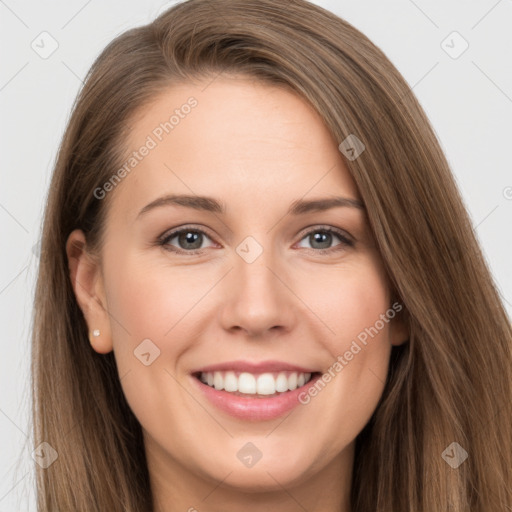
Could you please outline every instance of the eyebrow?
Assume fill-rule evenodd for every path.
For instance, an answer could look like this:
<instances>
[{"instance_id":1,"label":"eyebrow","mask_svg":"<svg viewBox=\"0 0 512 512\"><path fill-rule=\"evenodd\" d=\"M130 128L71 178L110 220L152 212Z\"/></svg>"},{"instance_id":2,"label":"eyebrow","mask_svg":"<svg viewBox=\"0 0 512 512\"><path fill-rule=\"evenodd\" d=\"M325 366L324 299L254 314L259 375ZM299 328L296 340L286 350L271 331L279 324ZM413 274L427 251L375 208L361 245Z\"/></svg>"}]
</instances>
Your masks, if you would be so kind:
<instances>
[{"instance_id":1,"label":"eyebrow","mask_svg":"<svg viewBox=\"0 0 512 512\"><path fill-rule=\"evenodd\" d=\"M173 194L160 197L143 207L137 216L137 218L156 208L172 205L176 206L180 206L197 210L222 214L226 214L226 207L224 203L211 197L192 195L171 195ZM339 207L349 207L364 210L364 206L362 202L356 199L344 197L335 196L310 200L297 200L293 202L289 208L287 213L295 216L314 212L323 211Z\"/></svg>"}]
</instances>

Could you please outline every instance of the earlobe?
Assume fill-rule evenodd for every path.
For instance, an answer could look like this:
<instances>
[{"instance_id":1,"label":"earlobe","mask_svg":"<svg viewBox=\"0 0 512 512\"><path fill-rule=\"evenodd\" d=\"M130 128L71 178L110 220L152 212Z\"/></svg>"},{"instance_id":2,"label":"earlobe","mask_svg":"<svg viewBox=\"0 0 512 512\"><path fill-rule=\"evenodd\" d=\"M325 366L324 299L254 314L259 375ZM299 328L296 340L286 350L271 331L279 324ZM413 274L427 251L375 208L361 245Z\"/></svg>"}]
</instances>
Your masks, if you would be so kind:
<instances>
[{"instance_id":1,"label":"earlobe","mask_svg":"<svg viewBox=\"0 0 512 512\"><path fill-rule=\"evenodd\" d=\"M70 234L66 243L66 250L71 282L77 302L84 315L89 330L88 337L94 350L99 353L109 353L112 349L112 341L110 327L110 320L108 314L101 270L99 262L87 252L86 238L83 232L77 229Z\"/></svg>"}]
</instances>

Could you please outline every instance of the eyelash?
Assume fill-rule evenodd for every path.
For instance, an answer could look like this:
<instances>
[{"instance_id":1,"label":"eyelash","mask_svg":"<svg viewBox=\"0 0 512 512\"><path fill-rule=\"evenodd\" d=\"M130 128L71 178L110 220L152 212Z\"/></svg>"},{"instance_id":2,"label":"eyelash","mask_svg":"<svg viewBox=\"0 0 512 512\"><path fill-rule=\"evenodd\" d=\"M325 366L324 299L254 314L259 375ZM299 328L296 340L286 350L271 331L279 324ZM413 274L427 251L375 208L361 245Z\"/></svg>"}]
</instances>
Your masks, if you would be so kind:
<instances>
[{"instance_id":1,"label":"eyelash","mask_svg":"<svg viewBox=\"0 0 512 512\"><path fill-rule=\"evenodd\" d=\"M299 241L299 242L313 233L319 232L323 233L334 234L339 238L341 242L339 245L332 248L323 249L305 248L306 249L322 255L335 252L354 246L354 242L347 237L342 230L327 226L316 226L315 228L305 233ZM192 226L185 226L185 227L175 230L169 233L165 233L157 239L157 245L161 246L165 249L178 254L196 255L201 253L204 249L187 250L179 249L170 245L169 246L169 241L184 232L193 232L200 233L211 239L211 237L202 229Z\"/></svg>"}]
</instances>

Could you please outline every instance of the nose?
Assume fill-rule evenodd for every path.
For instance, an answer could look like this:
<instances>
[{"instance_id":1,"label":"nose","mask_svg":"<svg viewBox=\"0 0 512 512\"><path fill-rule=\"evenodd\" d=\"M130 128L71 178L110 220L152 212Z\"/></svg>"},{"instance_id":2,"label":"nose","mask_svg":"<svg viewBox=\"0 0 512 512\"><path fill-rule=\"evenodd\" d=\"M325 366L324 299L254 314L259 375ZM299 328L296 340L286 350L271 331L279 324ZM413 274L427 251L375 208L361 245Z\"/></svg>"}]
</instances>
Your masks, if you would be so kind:
<instances>
[{"instance_id":1,"label":"nose","mask_svg":"<svg viewBox=\"0 0 512 512\"><path fill-rule=\"evenodd\" d=\"M230 331L242 331L249 337L266 337L272 332L288 332L292 327L296 319L296 305L297 299L294 295L289 282L289 277L272 255L270 250L264 250L256 260L250 263L235 253L234 258L234 267L225 280L226 299L223 303L221 318L223 329Z\"/></svg>"}]
</instances>

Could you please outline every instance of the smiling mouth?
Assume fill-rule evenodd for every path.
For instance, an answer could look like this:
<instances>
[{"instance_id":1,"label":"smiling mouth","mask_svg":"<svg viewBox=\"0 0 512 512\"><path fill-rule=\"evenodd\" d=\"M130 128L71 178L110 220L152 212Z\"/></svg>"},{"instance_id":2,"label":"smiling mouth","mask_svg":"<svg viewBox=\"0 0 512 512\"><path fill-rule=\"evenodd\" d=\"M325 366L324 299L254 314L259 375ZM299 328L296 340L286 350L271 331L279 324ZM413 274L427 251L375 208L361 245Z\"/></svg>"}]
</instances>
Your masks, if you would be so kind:
<instances>
[{"instance_id":1,"label":"smiling mouth","mask_svg":"<svg viewBox=\"0 0 512 512\"><path fill-rule=\"evenodd\" d=\"M231 395L236 396L250 398L270 398L279 396L295 390L304 386L318 375L322 374L320 372L306 373L294 371L266 372L257 374L253 373L236 371L215 371L211 372L196 372L191 374L202 383L218 391L223 391Z\"/></svg>"}]
</instances>

